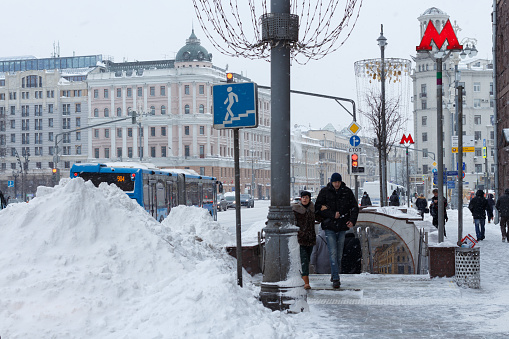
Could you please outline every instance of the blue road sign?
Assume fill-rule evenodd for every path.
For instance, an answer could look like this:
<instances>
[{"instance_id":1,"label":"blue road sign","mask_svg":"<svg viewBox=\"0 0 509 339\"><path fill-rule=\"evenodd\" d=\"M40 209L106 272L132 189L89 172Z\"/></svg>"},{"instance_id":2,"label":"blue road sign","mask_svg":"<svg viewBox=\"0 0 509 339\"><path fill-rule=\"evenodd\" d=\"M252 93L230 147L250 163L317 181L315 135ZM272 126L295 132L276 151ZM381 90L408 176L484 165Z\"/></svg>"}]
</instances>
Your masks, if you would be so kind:
<instances>
[{"instance_id":1,"label":"blue road sign","mask_svg":"<svg viewBox=\"0 0 509 339\"><path fill-rule=\"evenodd\" d=\"M250 82L248 83L232 83L221 85L213 85L213 113L214 128L218 129L237 128L252 128L258 126L258 110L257 87L255 83Z\"/></svg>"},{"instance_id":2,"label":"blue road sign","mask_svg":"<svg viewBox=\"0 0 509 339\"><path fill-rule=\"evenodd\" d=\"M357 135L353 135L350 139L350 145L354 147L359 146L361 141L359 137Z\"/></svg>"},{"instance_id":3,"label":"blue road sign","mask_svg":"<svg viewBox=\"0 0 509 339\"><path fill-rule=\"evenodd\" d=\"M462 164L462 170L465 171L466 165L464 161ZM458 171L458 163L455 164L457 165L456 168Z\"/></svg>"},{"instance_id":4,"label":"blue road sign","mask_svg":"<svg viewBox=\"0 0 509 339\"><path fill-rule=\"evenodd\" d=\"M432 172L435 176L437 172L437 170L438 169L434 168L433 167Z\"/></svg>"},{"instance_id":5,"label":"blue road sign","mask_svg":"<svg viewBox=\"0 0 509 339\"><path fill-rule=\"evenodd\" d=\"M9 180L7 183L7 187L14 187L14 181L13 180Z\"/></svg>"},{"instance_id":6,"label":"blue road sign","mask_svg":"<svg viewBox=\"0 0 509 339\"><path fill-rule=\"evenodd\" d=\"M454 189L455 187L455 182L453 181L447 181L447 188L450 189Z\"/></svg>"},{"instance_id":7,"label":"blue road sign","mask_svg":"<svg viewBox=\"0 0 509 339\"><path fill-rule=\"evenodd\" d=\"M446 174L448 176L456 176L458 175L458 171L447 171Z\"/></svg>"}]
</instances>

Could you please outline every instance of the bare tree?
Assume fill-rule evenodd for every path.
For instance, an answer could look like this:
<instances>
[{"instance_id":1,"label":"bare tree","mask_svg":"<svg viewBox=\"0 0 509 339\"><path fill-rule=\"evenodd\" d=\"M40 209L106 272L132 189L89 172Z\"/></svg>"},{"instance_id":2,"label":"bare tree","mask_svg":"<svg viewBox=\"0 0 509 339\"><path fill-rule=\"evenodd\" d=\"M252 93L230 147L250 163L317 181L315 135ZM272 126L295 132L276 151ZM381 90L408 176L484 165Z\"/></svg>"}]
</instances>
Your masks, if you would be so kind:
<instances>
[{"instance_id":1,"label":"bare tree","mask_svg":"<svg viewBox=\"0 0 509 339\"><path fill-rule=\"evenodd\" d=\"M386 158L391 150L404 129L408 121L408 117L401 110L401 97L394 97L385 99L386 140L387 150ZM366 93L364 98L367 109L359 111L367 120L374 134L373 145L378 151L379 159L382 159L382 137L383 133L382 124L382 99L380 93L373 90ZM382 193L382 165L380 161L379 162L380 197L385 196ZM384 206L386 202L381 202L381 206Z\"/></svg>"}]
</instances>

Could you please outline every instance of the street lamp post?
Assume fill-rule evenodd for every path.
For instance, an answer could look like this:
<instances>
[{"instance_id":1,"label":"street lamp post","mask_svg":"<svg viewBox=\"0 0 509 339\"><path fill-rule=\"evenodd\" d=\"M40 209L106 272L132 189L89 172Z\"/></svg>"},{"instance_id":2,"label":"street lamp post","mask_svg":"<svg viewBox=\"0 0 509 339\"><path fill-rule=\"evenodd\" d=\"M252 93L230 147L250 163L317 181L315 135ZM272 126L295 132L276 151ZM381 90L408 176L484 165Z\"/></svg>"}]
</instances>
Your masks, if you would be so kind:
<instances>
[{"instance_id":1,"label":"street lamp post","mask_svg":"<svg viewBox=\"0 0 509 339\"><path fill-rule=\"evenodd\" d=\"M19 172L17 172L13 170L12 173L12 174L14 178L14 197L17 198L17 179L19 176Z\"/></svg>"},{"instance_id":2,"label":"street lamp post","mask_svg":"<svg viewBox=\"0 0 509 339\"><path fill-rule=\"evenodd\" d=\"M385 47L387 44L387 40L383 34L383 25L381 25L381 32L380 36L377 40L380 47L381 53L381 138L380 143L381 153L381 171L382 169L381 178L381 197L380 195L381 206L385 206L387 202L387 182L386 159L387 154L386 149L386 135L385 96L385 62L384 57Z\"/></svg>"}]
</instances>

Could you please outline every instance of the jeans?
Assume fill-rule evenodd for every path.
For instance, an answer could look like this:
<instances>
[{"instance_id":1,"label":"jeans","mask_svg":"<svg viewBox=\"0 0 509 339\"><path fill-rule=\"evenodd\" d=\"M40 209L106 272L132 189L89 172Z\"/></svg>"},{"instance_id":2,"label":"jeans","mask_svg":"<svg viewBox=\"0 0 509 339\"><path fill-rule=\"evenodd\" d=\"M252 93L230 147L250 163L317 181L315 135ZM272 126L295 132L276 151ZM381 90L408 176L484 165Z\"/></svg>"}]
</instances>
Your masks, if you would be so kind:
<instances>
[{"instance_id":1,"label":"jeans","mask_svg":"<svg viewBox=\"0 0 509 339\"><path fill-rule=\"evenodd\" d=\"M477 240L482 239L480 240L484 239L485 235L485 219L474 219L475 227L476 234Z\"/></svg>"},{"instance_id":2,"label":"jeans","mask_svg":"<svg viewBox=\"0 0 509 339\"><path fill-rule=\"evenodd\" d=\"M345 240L346 231L337 232L330 230L325 230L326 241L329 251L331 267L331 272L332 280L339 280L339 275L341 271L341 263L342 259Z\"/></svg>"},{"instance_id":3,"label":"jeans","mask_svg":"<svg viewBox=\"0 0 509 339\"><path fill-rule=\"evenodd\" d=\"M309 268L310 260L313 249L314 246L306 246L300 245L300 249L301 267L302 271L301 275L304 276L309 276Z\"/></svg>"}]
</instances>

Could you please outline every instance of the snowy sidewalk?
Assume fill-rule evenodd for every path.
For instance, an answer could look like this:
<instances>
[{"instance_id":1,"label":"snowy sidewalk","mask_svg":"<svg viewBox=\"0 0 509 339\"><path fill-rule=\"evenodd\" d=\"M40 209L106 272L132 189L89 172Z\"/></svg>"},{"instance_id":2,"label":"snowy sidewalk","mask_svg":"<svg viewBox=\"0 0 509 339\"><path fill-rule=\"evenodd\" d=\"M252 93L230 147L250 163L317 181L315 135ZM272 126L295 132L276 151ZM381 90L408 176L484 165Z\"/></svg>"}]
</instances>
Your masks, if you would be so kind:
<instances>
[{"instance_id":1,"label":"snowy sidewalk","mask_svg":"<svg viewBox=\"0 0 509 339\"><path fill-rule=\"evenodd\" d=\"M430 279L428 275L341 275L341 291L331 290L330 276L326 275L312 275L309 282L313 288L308 294L309 313L301 315L298 323L302 330L312 329L319 337L338 338L503 338L509 337L509 290L507 286L509 279L509 244L501 241L500 229L498 225L486 224L486 239L478 244L481 249L481 289L473 289L458 287L452 278L438 278ZM457 211L448 211L450 221L445 225L450 236L447 240L452 244L456 242L457 226ZM476 234L469 211L464 209L464 234ZM430 235L430 240L436 236L435 232Z\"/></svg>"}]
</instances>

